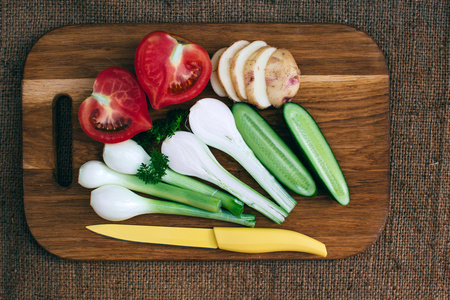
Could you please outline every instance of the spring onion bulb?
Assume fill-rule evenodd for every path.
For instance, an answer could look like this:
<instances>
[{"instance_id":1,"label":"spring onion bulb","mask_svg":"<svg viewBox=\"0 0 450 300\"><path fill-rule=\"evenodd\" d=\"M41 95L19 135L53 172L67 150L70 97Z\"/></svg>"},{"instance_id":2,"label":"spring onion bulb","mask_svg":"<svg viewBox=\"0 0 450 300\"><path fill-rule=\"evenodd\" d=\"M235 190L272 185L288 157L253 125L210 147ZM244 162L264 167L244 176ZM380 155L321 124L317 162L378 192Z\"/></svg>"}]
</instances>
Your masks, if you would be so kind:
<instances>
[{"instance_id":1,"label":"spring onion bulb","mask_svg":"<svg viewBox=\"0 0 450 300\"><path fill-rule=\"evenodd\" d=\"M80 167L78 180L80 185L86 188L94 189L104 185L119 185L134 191L177 202L210 211L215 212L219 211L221 204L220 200L217 198L163 183L154 184L146 184L134 175L122 174L111 169L102 162L100 161L93 160L88 162L87 162Z\"/></svg>"},{"instance_id":2,"label":"spring onion bulb","mask_svg":"<svg viewBox=\"0 0 450 300\"><path fill-rule=\"evenodd\" d=\"M209 149L207 145L192 133L183 131L178 131L171 137L166 139L162 144L161 150L169 159L169 167L177 172L185 175L197 177L212 183L229 192L251 207L263 214L280 225L284 220L287 214L284 210L238 179L221 166Z\"/></svg>"},{"instance_id":3,"label":"spring onion bulb","mask_svg":"<svg viewBox=\"0 0 450 300\"><path fill-rule=\"evenodd\" d=\"M141 164L147 164L151 163L151 158L142 146L141 146L135 141L130 139L120 143L112 144L105 144L103 151L103 159L107 166L118 172L126 174L135 175ZM221 200L222 206L238 217L243 211L243 202L223 191L208 185L191 177L180 174L167 167L165 175L162 177L162 181L169 184L197 192L217 198Z\"/></svg>"},{"instance_id":4,"label":"spring onion bulb","mask_svg":"<svg viewBox=\"0 0 450 300\"><path fill-rule=\"evenodd\" d=\"M219 100L210 98L206 98L198 101L190 110L189 119L190 127L193 133L208 145L224 152L232 157L243 166L269 195L284 209L289 212L294 208L297 202L292 197L266 168L262 164L247 145L236 127L234 117L228 106Z\"/></svg>"},{"instance_id":5,"label":"spring onion bulb","mask_svg":"<svg viewBox=\"0 0 450 300\"><path fill-rule=\"evenodd\" d=\"M255 216L248 214L242 214L239 218L226 211L211 212L178 203L152 199L141 196L131 191L124 187L117 185L105 185L95 189L91 193L91 205L95 212L101 217L107 220L114 221L122 221L139 215L152 213L180 215L204 218L219 220L238 224L251 227L255 226Z\"/></svg>"}]
</instances>

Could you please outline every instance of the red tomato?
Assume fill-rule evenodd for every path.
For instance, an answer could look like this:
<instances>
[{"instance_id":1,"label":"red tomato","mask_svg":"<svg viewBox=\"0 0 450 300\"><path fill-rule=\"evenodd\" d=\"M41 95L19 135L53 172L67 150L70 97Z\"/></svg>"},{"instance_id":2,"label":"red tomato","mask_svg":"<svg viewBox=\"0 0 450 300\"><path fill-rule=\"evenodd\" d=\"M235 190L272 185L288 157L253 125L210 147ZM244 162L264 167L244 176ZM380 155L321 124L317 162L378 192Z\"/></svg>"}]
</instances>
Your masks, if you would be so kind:
<instances>
[{"instance_id":1,"label":"red tomato","mask_svg":"<svg viewBox=\"0 0 450 300\"><path fill-rule=\"evenodd\" d=\"M152 122L149 115L145 93L132 73L120 67L112 67L102 71L97 77L94 83L92 95L82 102L79 108L78 115L79 121L84 132L90 137L98 141L105 143L116 143L124 141L143 131L149 130L152 126Z\"/></svg>"},{"instance_id":2,"label":"red tomato","mask_svg":"<svg viewBox=\"0 0 450 300\"><path fill-rule=\"evenodd\" d=\"M135 57L135 69L138 80L145 91L150 101L151 105L154 109L159 109L165 106L184 102L194 98L204 89L208 82L212 72L212 66L208 53L200 46L186 39L160 31L156 31L149 34L142 40L137 49Z\"/></svg>"}]
</instances>

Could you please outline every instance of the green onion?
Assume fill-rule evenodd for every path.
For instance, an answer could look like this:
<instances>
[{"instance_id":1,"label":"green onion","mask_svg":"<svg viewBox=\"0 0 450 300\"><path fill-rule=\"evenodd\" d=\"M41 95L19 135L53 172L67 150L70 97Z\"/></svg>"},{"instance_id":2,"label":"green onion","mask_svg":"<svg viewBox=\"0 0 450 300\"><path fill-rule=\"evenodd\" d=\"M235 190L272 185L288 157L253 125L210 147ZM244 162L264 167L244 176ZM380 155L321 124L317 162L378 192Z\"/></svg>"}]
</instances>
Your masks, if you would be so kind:
<instances>
[{"instance_id":1,"label":"green onion","mask_svg":"<svg viewBox=\"0 0 450 300\"><path fill-rule=\"evenodd\" d=\"M218 212L221 205L220 199L193 191L163 183L153 184L146 184L134 175L130 175L117 172L111 169L102 162L94 160L85 163L80 167L78 180L81 186L88 188L96 188L105 185L119 185L134 191L181 203L213 212Z\"/></svg>"},{"instance_id":2,"label":"green onion","mask_svg":"<svg viewBox=\"0 0 450 300\"><path fill-rule=\"evenodd\" d=\"M234 117L227 105L216 99L206 98L198 101L190 110L189 119L190 127L193 133L208 145L224 152L232 157L243 166L268 194L285 210L289 212L294 208L297 202L293 198L264 166L258 159L253 152L248 146L239 132L236 126Z\"/></svg>"},{"instance_id":3,"label":"green onion","mask_svg":"<svg viewBox=\"0 0 450 300\"><path fill-rule=\"evenodd\" d=\"M190 132L178 131L171 137L166 139L162 144L161 150L169 159L169 167L179 173L190 176L194 176L210 182L229 192L241 200L249 206L260 212L278 224L280 224L285 220L286 212L275 204L232 175L225 169L220 164L213 155L208 147L200 139Z\"/></svg>"},{"instance_id":4,"label":"green onion","mask_svg":"<svg viewBox=\"0 0 450 300\"><path fill-rule=\"evenodd\" d=\"M155 154L152 158L138 143L133 140L128 140L123 142L114 144L105 144L103 152L103 159L108 167L118 172L126 174L135 174L138 172L142 178L148 177L152 177L153 174L146 173L148 169L152 170L154 160ZM175 172L169 168L167 168L164 175L160 178L163 182L217 198L221 201L222 207L226 209L236 216L242 215L243 209L243 202L223 191L208 185L193 178Z\"/></svg>"},{"instance_id":5,"label":"green onion","mask_svg":"<svg viewBox=\"0 0 450 300\"><path fill-rule=\"evenodd\" d=\"M91 205L95 212L101 217L107 220L114 221L122 221L139 215L152 213L165 214L180 215L205 218L229 222L251 227L255 227L255 215L243 214L239 218L226 211L210 212L183 204L147 198L136 194L124 187L117 185L105 185L96 189L91 192Z\"/></svg>"}]
</instances>

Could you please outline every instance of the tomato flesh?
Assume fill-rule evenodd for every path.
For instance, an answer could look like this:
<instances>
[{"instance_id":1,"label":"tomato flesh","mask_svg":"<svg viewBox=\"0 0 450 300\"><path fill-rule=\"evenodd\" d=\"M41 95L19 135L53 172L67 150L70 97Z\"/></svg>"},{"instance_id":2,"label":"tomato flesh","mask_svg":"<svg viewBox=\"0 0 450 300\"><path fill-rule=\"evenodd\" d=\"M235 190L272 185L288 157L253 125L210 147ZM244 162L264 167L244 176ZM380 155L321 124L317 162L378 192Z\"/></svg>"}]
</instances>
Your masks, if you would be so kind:
<instances>
[{"instance_id":1,"label":"tomato flesh","mask_svg":"<svg viewBox=\"0 0 450 300\"><path fill-rule=\"evenodd\" d=\"M94 83L92 94L85 100L81 104L78 111L78 117L82 130L90 137L98 141L105 143L116 143L124 141L143 131L149 130L152 126L152 122L148 111L145 93L132 73L120 67L111 67L101 72L97 77Z\"/></svg>"},{"instance_id":2,"label":"tomato flesh","mask_svg":"<svg viewBox=\"0 0 450 300\"><path fill-rule=\"evenodd\" d=\"M166 106L181 103L192 99L201 93L209 81L212 71L212 66L208 53L200 46L186 39L160 31L156 31L149 34L142 40L137 49L135 57L135 69L138 80L148 96L151 106L155 109L160 109Z\"/></svg>"}]
</instances>

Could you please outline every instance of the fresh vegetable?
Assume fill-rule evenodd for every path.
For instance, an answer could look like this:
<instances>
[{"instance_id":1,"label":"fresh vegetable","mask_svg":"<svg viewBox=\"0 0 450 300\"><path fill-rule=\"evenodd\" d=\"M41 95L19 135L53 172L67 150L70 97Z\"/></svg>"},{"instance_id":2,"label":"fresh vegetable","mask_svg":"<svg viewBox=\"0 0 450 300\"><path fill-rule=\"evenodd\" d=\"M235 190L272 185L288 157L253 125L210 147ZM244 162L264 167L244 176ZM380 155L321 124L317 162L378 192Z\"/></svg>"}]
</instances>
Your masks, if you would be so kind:
<instances>
[{"instance_id":1,"label":"fresh vegetable","mask_svg":"<svg viewBox=\"0 0 450 300\"><path fill-rule=\"evenodd\" d=\"M128 140L121 143L113 144L105 144L103 152L103 160L110 168L118 172L126 174L134 174L139 173L138 177L152 178L154 174L148 174L147 170L156 169L153 167L154 159L150 157L144 149L133 140ZM223 207L232 213L237 216L241 215L243 211L243 202L237 199L229 194L215 188L188 176L183 175L175 172L169 168L167 168L164 175L160 178L163 182L183 188L191 190L220 199Z\"/></svg>"},{"instance_id":2,"label":"fresh vegetable","mask_svg":"<svg viewBox=\"0 0 450 300\"><path fill-rule=\"evenodd\" d=\"M94 160L85 163L80 168L78 181L81 186L92 189L105 185L119 185L131 190L173 201L210 211L215 212L219 211L221 204L220 199L213 197L190 190L185 189L163 183L153 184L146 184L141 180L135 176L121 173L115 171L106 166L103 162Z\"/></svg>"},{"instance_id":3,"label":"fresh vegetable","mask_svg":"<svg viewBox=\"0 0 450 300\"><path fill-rule=\"evenodd\" d=\"M145 91L150 101L151 105L154 109L160 109L168 105L178 104L194 98L205 88L211 76L212 68L208 53L200 46L184 38L160 31L156 31L149 34L140 42L135 55L135 69L138 80Z\"/></svg>"},{"instance_id":4,"label":"fresh vegetable","mask_svg":"<svg viewBox=\"0 0 450 300\"><path fill-rule=\"evenodd\" d=\"M241 101L245 102L247 101L246 86L245 78L244 73L244 67L249 57L255 52L261 48L267 46L267 43L263 41L254 41L248 45L237 52L232 60L230 68L231 79L235 90L237 95Z\"/></svg>"},{"instance_id":5,"label":"fresh vegetable","mask_svg":"<svg viewBox=\"0 0 450 300\"><path fill-rule=\"evenodd\" d=\"M295 103L286 103L283 109L283 114L290 131L297 142L301 150L304 157L328 190L334 199L343 205L348 205L350 200L350 194L348 186L342 171L330 147L317 124L311 115L302 107Z\"/></svg>"},{"instance_id":6,"label":"fresh vegetable","mask_svg":"<svg viewBox=\"0 0 450 300\"><path fill-rule=\"evenodd\" d=\"M236 125L244 140L257 157L262 163L278 180L292 191L303 196L314 196L317 190L314 180L308 171L298 158L293 152L257 111L249 105L244 103L235 103L232 108L233 115L236 121Z\"/></svg>"},{"instance_id":7,"label":"fresh vegetable","mask_svg":"<svg viewBox=\"0 0 450 300\"><path fill-rule=\"evenodd\" d=\"M229 192L241 200L249 206L260 212L275 222L279 224L284 221L287 214L285 211L239 180L222 167L213 155L205 143L192 133L183 131L178 131L171 137L166 139L162 144L162 152L169 157L169 167L179 173L190 176L194 176L210 182Z\"/></svg>"},{"instance_id":8,"label":"fresh vegetable","mask_svg":"<svg viewBox=\"0 0 450 300\"><path fill-rule=\"evenodd\" d=\"M244 69L245 87L247 98L248 103L253 105L260 109L270 108L271 104L267 96L267 87L265 75L265 68L272 54L276 51L275 47L266 46L261 48L255 52L250 56L245 64Z\"/></svg>"},{"instance_id":9,"label":"fresh vegetable","mask_svg":"<svg viewBox=\"0 0 450 300\"><path fill-rule=\"evenodd\" d=\"M135 140L143 147L147 149L153 145L159 144L162 141L167 137L170 137L173 133L179 129L182 122L188 114L190 110L180 109L174 109L168 111L165 118L155 120L151 129L147 131L140 133L132 138Z\"/></svg>"},{"instance_id":10,"label":"fresh vegetable","mask_svg":"<svg viewBox=\"0 0 450 300\"><path fill-rule=\"evenodd\" d=\"M230 70L233 58L237 52L249 44L249 42L244 40L240 40L235 42L229 47L224 51L219 60L218 69L218 76L221 83L229 98L237 102L241 101L237 95L232 82Z\"/></svg>"},{"instance_id":11,"label":"fresh vegetable","mask_svg":"<svg viewBox=\"0 0 450 300\"><path fill-rule=\"evenodd\" d=\"M219 60L224 51L228 48L226 47L220 49L214 53L211 59L212 68L212 72L210 80L211 85L214 91L218 96L223 97L227 97L226 91L225 91L223 86L220 81L218 75L218 66Z\"/></svg>"},{"instance_id":12,"label":"fresh vegetable","mask_svg":"<svg viewBox=\"0 0 450 300\"><path fill-rule=\"evenodd\" d=\"M255 223L255 216L250 214L243 214L239 218L226 211L211 212L188 206L183 204L165 201L146 198L139 195L119 185L105 185L96 189L91 192L91 205L96 213L103 218L112 221L122 221L139 215L152 213L180 215L205 218L230 222L245 226L254 227Z\"/></svg>"},{"instance_id":13,"label":"fresh vegetable","mask_svg":"<svg viewBox=\"0 0 450 300\"><path fill-rule=\"evenodd\" d=\"M117 143L128 139L140 132L148 130L153 126L148 111L145 93L134 76L128 71L119 67L112 67L102 71L97 77L94 82L92 95L82 102L79 108L78 117L82 130L90 137L98 141L105 143Z\"/></svg>"},{"instance_id":14,"label":"fresh vegetable","mask_svg":"<svg viewBox=\"0 0 450 300\"><path fill-rule=\"evenodd\" d=\"M137 177L142 180L147 184L156 184L162 181L164 176L167 172L168 166L168 158L154 147L150 152L150 157L145 163L141 163L139 167L136 172Z\"/></svg>"},{"instance_id":15,"label":"fresh vegetable","mask_svg":"<svg viewBox=\"0 0 450 300\"><path fill-rule=\"evenodd\" d=\"M208 98L204 98L191 107L189 117L189 124L193 133L208 145L226 153L238 161L280 206L288 213L295 207L296 202L267 169L261 163L247 145L236 127L235 120L231 111L227 105L216 99ZM260 148L260 152L270 152L270 150ZM265 128L255 129L263 132ZM261 147L267 147L265 144Z\"/></svg>"},{"instance_id":16,"label":"fresh vegetable","mask_svg":"<svg viewBox=\"0 0 450 300\"><path fill-rule=\"evenodd\" d=\"M281 107L285 102L290 102L297 93L300 86L300 71L294 58L290 52L286 49L277 49L269 59L265 68L265 76L267 96L270 103L276 108Z\"/></svg>"},{"instance_id":17,"label":"fresh vegetable","mask_svg":"<svg viewBox=\"0 0 450 300\"><path fill-rule=\"evenodd\" d=\"M218 50L213 56L212 61L214 70L218 59L218 76L211 77L211 85L218 96L223 97L227 96L235 102L244 102L249 103L260 109L264 109L273 106L277 108L281 106L285 103L291 101L298 91L300 84L300 71L293 55L286 49L278 49L269 45L263 41L254 41L250 43L244 40L238 40L229 47Z\"/></svg>"}]
</instances>

